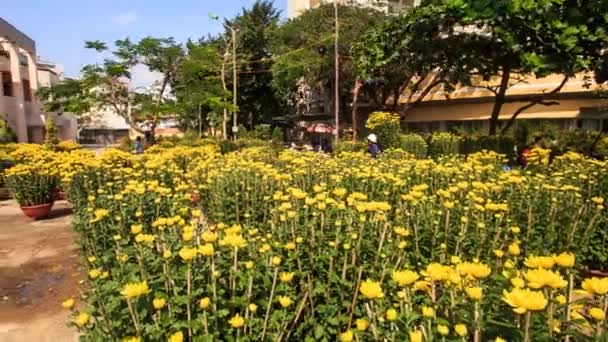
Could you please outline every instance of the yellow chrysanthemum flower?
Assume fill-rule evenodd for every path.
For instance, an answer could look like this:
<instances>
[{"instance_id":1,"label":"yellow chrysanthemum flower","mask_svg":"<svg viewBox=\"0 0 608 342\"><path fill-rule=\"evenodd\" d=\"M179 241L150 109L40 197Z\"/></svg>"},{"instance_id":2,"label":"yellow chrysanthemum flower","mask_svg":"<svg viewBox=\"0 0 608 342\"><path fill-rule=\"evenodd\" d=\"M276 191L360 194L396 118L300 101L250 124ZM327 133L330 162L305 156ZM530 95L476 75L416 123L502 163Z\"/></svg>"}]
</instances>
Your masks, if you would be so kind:
<instances>
[{"instance_id":1,"label":"yellow chrysanthemum flower","mask_svg":"<svg viewBox=\"0 0 608 342\"><path fill-rule=\"evenodd\" d=\"M589 293L593 295L604 295L608 293L608 278L601 278L593 277L585 279L582 283L582 288Z\"/></svg>"},{"instance_id":2,"label":"yellow chrysanthemum flower","mask_svg":"<svg viewBox=\"0 0 608 342\"><path fill-rule=\"evenodd\" d=\"M245 323L245 321L243 317L242 317L238 314L237 314L231 318L228 322L232 327L237 329L243 327Z\"/></svg>"},{"instance_id":3,"label":"yellow chrysanthemum flower","mask_svg":"<svg viewBox=\"0 0 608 342\"><path fill-rule=\"evenodd\" d=\"M596 307L593 307L588 310L589 315L595 320L598 321L602 321L604 320L606 316L604 310Z\"/></svg>"},{"instance_id":4,"label":"yellow chrysanthemum flower","mask_svg":"<svg viewBox=\"0 0 608 342\"><path fill-rule=\"evenodd\" d=\"M74 319L74 322L77 326L81 328L85 326L89 323L90 317L90 315L84 312L80 312Z\"/></svg>"},{"instance_id":5,"label":"yellow chrysanthemum flower","mask_svg":"<svg viewBox=\"0 0 608 342\"><path fill-rule=\"evenodd\" d=\"M372 299L381 298L384 296L380 283L368 279L361 283L360 287L360 291L363 296L368 299Z\"/></svg>"},{"instance_id":6,"label":"yellow chrysanthemum flower","mask_svg":"<svg viewBox=\"0 0 608 342\"><path fill-rule=\"evenodd\" d=\"M407 270L403 270L405 271L394 271L393 274L393 279L399 286L403 287L408 286L414 283L419 277L419 276L416 272Z\"/></svg>"},{"instance_id":7,"label":"yellow chrysanthemum flower","mask_svg":"<svg viewBox=\"0 0 608 342\"><path fill-rule=\"evenodd\" d=\"M201 299L200 298L199 304L199 308L203 309L203 310L207 309L210 305L211 303L211 299L209 297L205 297Z\"/></svg>"},{"instance_id":8,"label":"yellow chrysanthemum flower","mask_svg":"<svg viewBox=\"0 0 608 342\"><path fill-rule=\"evenodd\" d=\"M75 304L75 302L73 298L70 298L62 302L62 307L69 310L73 308Z\"/></svg>"},{"instance_id":9,"label":"yellow chrysanthemum flower","mask_svg":"<svg viewBox=\"0 0 608 342\"><path fill-rule=\"evenodd\" d=\"M279 295L278 300L281 306L285 308L289 307L292 303L292 299L286 296L280 296Z\"/></svg>"},{"instance_id":10,"label":"yellow chrysanthemum flower","mask_svg":"<svg viewBox=\"0 0 608 342\"><path fill-rule=\"evenodd\" d=\"M353 340L353 332L350 330L348 330L340 334L340 341L343 342L352 342Z\"/></svg>"},{"instance_id":11,"label":"yellow chrysanthemum flower","mask_svg":"<svg viewBox=\"0 0 608 342\"><path fill-rule=\"evenodd\" d=\"M140 296L148 294L151 290L149 289L146 281L142 281L144 282L130 283L126 284L123 288L123 289L120 293L125 297L129 299L131 298L135 298Z\"/></svg>"},{"instance_id":12,"label":"yellow chrysanthemum flower","mask_svg":"<svg viewBox=\"0 0 608 342\"><path fill-rule=\"evenodd\" d=\"M418 330L414 330L409 332L409 341L412 342L422 342L423 340L423 336L422 331Z\"/></svg>"},{"instance_id":13,"label":"yellow chrysanthemum flower","mask_svg":"<svg viewBox=\"0 0 608 342\"><path fill-rule=\"evenodd\" d=\"M386 319L390 321L393 321L397 319L398 315L397 311L395 309L391 308L386 311Z\"/></svg>"},{"instance_id":14,"label":"yellow chrysanthemum flower","mask_svg":"<svg viewBox=\"0 0 608 342\"><path fill-rule=\"evenodd\" d=\"M153 306L156 310L160 310L161 309L165 306L166 302L167 301L163 298L155 298L153 301Z\"/></svg>"},{"instance_id":15,"label":"yellow chrysanthemum flower","mask_svg":"<svg viewBox=\"0 0 608 342\"><path fill-rule=\"evenodd\" d=\"M575 264L575 255L572 253L563 252L563 253L554 256L554 260L556 264L560 266L560 267L569 268L573 267Z\"/></svg>"},{"instance_id":16,"label":"yellow chrysanthemum flower","mask_svg":"<svg viewBox=\"0 0 608 342\"><path fill-rule=\"evenodd\" d=\"M177 332L176 332L169 337L168 342L183 342L184 338L183 332L179 331Z\"/></svg>"},{"instance_id":17,"label":"yellow chrysanthemum flower","mask_svg":"<svg viewBox=\"0 0 608 342\"><path fill-rule=\"evenodd\" d=\"M468 330L466 325L462 324L456 324L454 327L454 329L457 335L463 337L467 336L468 334Z\"/></svg>"},{"instance_id":18,"label":"yellow chrysanthemum flower","mask_svg":"<svg viewBox=\"0 0 608 342\"><path fill-rule=\"evenodd\" d=\"M468 297L471 299L475 301L480 301L483 295L483 289L480 287L468 287L470 288L466 288L465 291Z\"/></svg>"},{"instance_id":19,"label":"yellow chrysanthemum flower","mask_svg":"<svg viewBox=\"0 0 608 342\"><path fill-rule=\"evenodd\" d=\"M356 326L357 330L361 331L365 331L368 327L369 325L369 321L366 319L360 318L355 321Z\"/></svg>"},{"instance_id":20,"label":"yellow chrysanthemum flower","mask_svg":"<svg viewBox=\"0 0 608 342\"><path fill-rule=\"evenodd\" d=\"M280 280L283 282L287 283L291 282L294 276L294 273L292 272L284 272L280 274Z\"/></svg>"},{"instance_id":21,"label":"yellow chrysanthemum flower","mask_svg":"<svg viewBox=\"0 0 608 342\"><path fill-rule=\"evenodd\" d=\"M180 251L178 253L182 260L186 262L189 262L197 256L198 250L195 248L186 247L182 247Z\"/></svg>"},{"instance_id":22,"label":"yellow chrysanthemum flower","mask_svg":"<svg viewBox=\"0 0 608 342\"><path fill-rule=\"evenodd\" d=\"M539 291L534 291L527 289L520 289L516 288L509 292L504 290L502 299L509 305L513 308L513 311L519 314L523 314L529 311L537 311L544 310L548 302L543 293Z\"/></svg>"}]
</instances>

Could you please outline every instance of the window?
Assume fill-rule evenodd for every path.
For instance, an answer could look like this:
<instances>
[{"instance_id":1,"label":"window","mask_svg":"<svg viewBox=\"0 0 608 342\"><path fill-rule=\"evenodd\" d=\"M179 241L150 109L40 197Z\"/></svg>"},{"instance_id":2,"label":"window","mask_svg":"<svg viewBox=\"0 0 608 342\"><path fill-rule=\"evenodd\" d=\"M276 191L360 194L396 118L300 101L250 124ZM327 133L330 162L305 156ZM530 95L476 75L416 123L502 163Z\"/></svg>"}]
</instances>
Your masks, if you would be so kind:
<instances>
[{"instance_id":1,"label":"window","mask_svg":"<svg viewBox=\"0 0 608 342\"><path fill-rule=\"evenodd\" d=\"M599 119L579 119L577 123L577 127L581 129L590 130L594 130L598 131L601 130L601 120Z\"/></svg>"},{"instance_id":2,"label":"window","mask_svg":"<svg viewBox=\"0 0 608 342\"><path fill-rule=\"evenodd\" d=\"M32 94L31 92L29 80L23 79L22 82L24 97L25 101L31 102L32 100Z\"/></svg>"},{"instance_id":3,"label":"window","mask_svg":"<svg viewBox=\"0 0 608 342\"><path fill-rule=\"evenodd\" d=\"M13 93L13 85L12 80L11 73L7 71L3 71L1 72L2 80L3 96L14 96Z\"/></svg>"}]
</instances>

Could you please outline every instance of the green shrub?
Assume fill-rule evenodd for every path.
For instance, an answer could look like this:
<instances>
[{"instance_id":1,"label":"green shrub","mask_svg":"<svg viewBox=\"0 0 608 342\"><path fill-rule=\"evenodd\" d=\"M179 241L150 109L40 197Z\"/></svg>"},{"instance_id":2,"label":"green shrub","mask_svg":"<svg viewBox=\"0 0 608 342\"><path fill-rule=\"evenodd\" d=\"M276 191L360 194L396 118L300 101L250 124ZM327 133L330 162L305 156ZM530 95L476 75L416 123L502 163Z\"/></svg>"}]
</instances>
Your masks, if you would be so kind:
<instances>
[{"instance_id":1,"label":"green shrub","mask_svg":"<svg viewBox=\"0 0 608 342\"><path fill-rule=\"evenodd\" d=\"M234 142L235 144L235 149L237 150L241 150L246 148L255 147L270 147L271 143L269 142L271 141L252 138L241 138L243 139L238 139Z\"/></svg>"},{"instance_id":2,"label":"green shrub","mask_svg":"<svg viewBox=\"0 0 608 342\"><path fill-rule=\"evenodd\" d=\"M401 131L399 117L397 114L385 112L374 112L369 117L366 123L366 128L371 132L378 136L378 141L385 149L399 147L400 143L400 139L399 135Z\"/></svg>"},{"instance_id":3,"label":"green shrub","mask_svg":"<svg viewBox=\"0 0 608 342\"><path fill-rule=\"evenodd\" d=\"M556 146L547 146L555 150L559 154L571 151L589 155L598 136L599 132L590 130L579 129L575 130L562 132L557 140Z\"/></svg>"},{"instance_id":4,"label":"green shrub","mask_svg":"<svg viewBox=\"0 0 608 342\"><path fill-rule=\"evenodd\" d=\"M608 156L608 136L606 136L602 138L601 139L598 143L595 149L595 151L598 155L604 157L602 158L607 158Z\"/></svg>"},{"instance_id":5,"label":"green shrub","mask_svg":"<svg viewBox=\"0 0 608 342\"><path fill-rule=\"evenodd\" d=\"M428 155L433 157L445 155L458 154L460 150L460 145L462 137L450 133L444 132L436 132L438 133L433 133L430 137L428 148Z\"/></svg>"},{"instance_id":6,"label":"green shrub","mask_svg":"<svg viewBox=\"0 0 608 342\"><path fill-rule=\"evenodd\" d=\"M412 134L403 134L399 136L399 148L417 157L422 158L426 157L427 153L427 144L424 138L418 134Z\"/></svg>"},{"instance_id":7,"label":"green shrub","mask_svg":"<svg viewBox=\"0 0 608 342\"><path fill-rule=\"evenodd\" d=\"M339 140L338 143L334 144L334 152L337 154L345 152L364 152L367 150L367 146L365 142L361 141L341 140Z\"/></svg>"},{"instance_id":8,"label":"green shrub","mask_svg":"<svg viewBox=\"0 0 608 342\"><path fill-rule=\"evenodd\" d=\"M55 150L58 143L59 143L59 138L58 140L57 133L58 131L54 120L52 116L48 116L46 120L45 133L45 141L44 141L46 148L47 148L51 150Z\"/></svg>"},{"instance_id":9,"label":"green shrub","mask_svg":"<svg viewBox=\"0 0 608 342\"><path fill-rule=\"evenodd\" d=\"M129 136L124 136L119 140L119 144L118 149L119 149L126 152L131 152L133 149L133 142L130 138Z\"/></svg>"},{"instance_id":10,"label":"green shrub","mask_svg":"<svg viewBox=\"0 0 608 342\"><path fill-rule=\"evenodd\" d=\"M246 135L249 138L264 140L269 140L272 138L272 134L274 133L271 129L270 125L258 125Z\"/></svg>"},{"instance_id":11,"label":"green shrub","mask_svg":"<svg viewBox=\"0 0 608 342\"><path fill-rule=\"evenodd\" d=\"M226 154L237 150L237 144L234 142L230 140L220 140L218 143L218 145L222 154Z\"/></svg>"},{"instance_id":12,"label":"green shrub","mask_svg":"<svg viewBox=\"0 0 608 342\"><path fill-rule=\"evenodd\" d=\"M275 127L272 131L271 140L276 143L281 143L284 141L284 137L283 130L279 127Z\"/></svg>"},{"instance_id":13,"label":"green shrub","mask_svg":"<svg viewBox=\"0 0 608 342\"><path fill-rule=\"evenodd\" d=\"M0 143L4 143L15 142L17 141L17 137L13 130L10 128L4 119L4 115L0 114Z\"/></svg>"},{"instance_id":14,"label":"green shrub","mask_svg":"<svg viewBox=\"0 0 608 342\"><path fill-rule=\"evenodd\" d=\"M515 141L512 137L499 135L492 136L483 136L478 138L478 144L479 148L478 151L485 150L494 151L498 153L503 154L510 158L513 157L514 153Z\"/></svg>"}]
</instances>

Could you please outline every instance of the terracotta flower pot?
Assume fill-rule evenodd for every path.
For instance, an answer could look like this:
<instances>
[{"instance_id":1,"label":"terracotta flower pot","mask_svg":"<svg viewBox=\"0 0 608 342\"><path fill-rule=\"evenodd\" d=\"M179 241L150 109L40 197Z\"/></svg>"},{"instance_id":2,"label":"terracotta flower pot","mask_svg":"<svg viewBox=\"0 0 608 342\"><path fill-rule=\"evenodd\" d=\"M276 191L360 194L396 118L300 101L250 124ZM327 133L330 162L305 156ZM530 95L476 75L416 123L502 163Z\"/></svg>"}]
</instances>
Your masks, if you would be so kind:
<instances>
[{"instance_id":1,"label":"terracotta flower pot","mask_svg":"<svg viewBox=\"0 0 608 342\"><path fill-rule=\"evenodd\" d=\"M25 216L38 220L36 219L46 218L50 214L53 204L53 202L49 203L43 204L40 205L30 206L22 206L20 207Z\"/></svg>"},{"instance_id":2,"label":"terracotta flower pot","mask_svg":"<svg viewBox=\"0 0 608 342\"><path fill-rule=\"evenodd\" d=\"M198 203L200 200L201 199L200 194L192 193L191 196L191 202L194 203Z\"/></svg>"}]
</instances>

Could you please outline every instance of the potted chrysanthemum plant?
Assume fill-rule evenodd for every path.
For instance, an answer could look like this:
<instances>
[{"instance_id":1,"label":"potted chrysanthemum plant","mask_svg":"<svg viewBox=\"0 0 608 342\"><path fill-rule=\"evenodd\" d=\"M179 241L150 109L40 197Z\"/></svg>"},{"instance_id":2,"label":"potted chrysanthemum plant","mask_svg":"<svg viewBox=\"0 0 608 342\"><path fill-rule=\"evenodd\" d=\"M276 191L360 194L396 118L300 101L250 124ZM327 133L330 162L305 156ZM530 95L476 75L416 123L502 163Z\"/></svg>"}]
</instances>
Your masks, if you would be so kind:
<instances>
[{"instance_id":1,"label":"potted chrysanthemum plant","mask_svg":"<svg viewBox=\"0 0 608 342\"><path fill-rule=\"evenodd\" d=\"M42 168L38 168L32 165L26 164L19 164L5 171L5 176L6 184L13 194L21 209L25 215L31 218L38 219L44 218L48 216L54 203L54 191L58 185L58 180L57 176L47 172Z\"/></svg>"}]
</instances>

